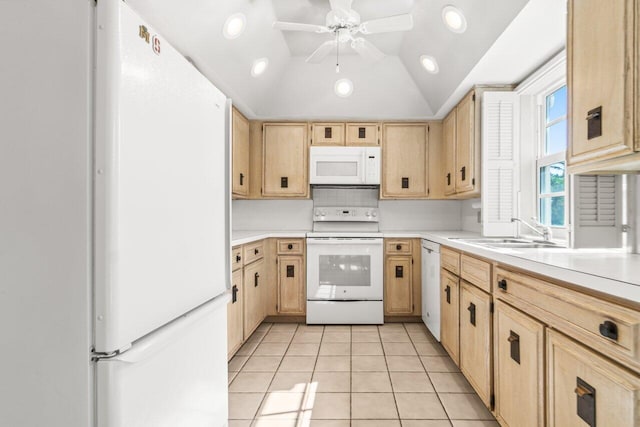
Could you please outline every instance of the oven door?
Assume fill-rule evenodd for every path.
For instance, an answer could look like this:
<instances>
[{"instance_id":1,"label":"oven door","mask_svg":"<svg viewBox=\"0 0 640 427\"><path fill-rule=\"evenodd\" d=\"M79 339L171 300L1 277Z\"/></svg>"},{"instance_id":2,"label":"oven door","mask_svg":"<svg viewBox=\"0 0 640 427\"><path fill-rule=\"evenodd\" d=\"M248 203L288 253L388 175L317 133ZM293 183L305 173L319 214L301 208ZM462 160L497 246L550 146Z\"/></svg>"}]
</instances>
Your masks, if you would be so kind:
<instances>
[{"instance_id":1,"label":"oven door","mask_svg":"<svg viewBox=\"0 0 640 427\"><path fill-rule=\"evenodd\" d=\"M383 300L383 240L379 238L307 238L307 299L324 301L329 300Z\"/></svg>"}]
</instances>

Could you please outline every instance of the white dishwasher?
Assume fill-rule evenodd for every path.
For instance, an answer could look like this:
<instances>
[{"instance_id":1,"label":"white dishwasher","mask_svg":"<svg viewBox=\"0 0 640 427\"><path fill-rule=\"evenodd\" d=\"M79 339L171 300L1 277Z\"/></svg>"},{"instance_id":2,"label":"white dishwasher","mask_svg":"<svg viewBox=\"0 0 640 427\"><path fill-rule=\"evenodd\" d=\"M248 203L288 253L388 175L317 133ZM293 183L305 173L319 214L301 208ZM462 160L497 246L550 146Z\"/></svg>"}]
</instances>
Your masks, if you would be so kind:
<instances>
[{"instance_id":1,"label":"white dishwasher","mask_svg":"<svg viewBox=\"0 0 640 427\"><path fill-rule=\"evenodd\" d=\"M422 317L423 321L429 330L438 341L440 341L440 245L431 241L422 239L422 251L421 255L422 261Z\"/></svg>"}]
</instances>

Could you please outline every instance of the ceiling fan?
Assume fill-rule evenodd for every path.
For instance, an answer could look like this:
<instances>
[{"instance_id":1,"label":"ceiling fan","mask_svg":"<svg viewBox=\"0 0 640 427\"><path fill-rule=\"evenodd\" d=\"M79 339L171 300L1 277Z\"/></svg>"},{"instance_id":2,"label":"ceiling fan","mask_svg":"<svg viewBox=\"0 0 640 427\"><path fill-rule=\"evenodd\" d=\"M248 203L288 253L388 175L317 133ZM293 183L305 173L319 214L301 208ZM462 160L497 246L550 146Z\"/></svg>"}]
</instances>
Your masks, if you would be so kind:
<instances>
[{"instance_id":1,"label":"ceiling fan","mask_svg":"<svg viewBox=\"0 0 640 427\"><path fill-rule=\"evenodd\" d=\"M359 33L364 35L400 31L407 31L413 28L412 14L405 14L392 16L361 22L359 14L351 8L352 0L329 0L331 8L326 17L326 25L285 22L277 21L273 23L273 28L285 31L299 31L320 33L333 33L335 38L321 44L305 61L309 63L320 63L335 47L339 49L340 43L350 42L351 47L365 59L375 61L381 60L385 55L374 45L362 37L356 37ZM337 63L337 71L340 71Z\"/></svg>"}]
</instances>

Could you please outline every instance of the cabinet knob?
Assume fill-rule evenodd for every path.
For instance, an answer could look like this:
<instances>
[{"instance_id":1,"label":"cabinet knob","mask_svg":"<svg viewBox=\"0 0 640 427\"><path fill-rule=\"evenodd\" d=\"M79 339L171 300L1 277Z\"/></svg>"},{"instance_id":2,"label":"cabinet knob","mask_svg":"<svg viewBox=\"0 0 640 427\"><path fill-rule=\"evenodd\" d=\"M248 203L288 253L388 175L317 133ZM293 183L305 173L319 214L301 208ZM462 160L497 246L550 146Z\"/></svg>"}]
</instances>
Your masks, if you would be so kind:
<instances>
[{"instance_id":1,"label":"cabinet knob","mask_svg":"<svg viewBox=\"0 0 640 427\"><path fill-rule=\"evenodd\" d=\"M396 250L398 250L398 251L402 249L402 245L401 244L397 244L396 246Z\"/></svg>"},{"instance_id":2,"label":"cabinet knob","mask_svg":"<svg viewBox=\"0 0 640 427\"><path fill-rule=\"evenodd\" d=\"M601 335L607 338L617 341L618 337L618 330L617 326L614 322L608 321L606 321L599 325L599 331Z\"/></svg>"},{"instance_id":3,"label":"cabinet knob","mask_svg":"<svg viewBox=\"0 0 640 427\"><path fill-rule=\"evenodd\" d=\"M406 189L410 188L409 187L409 177L402 177L401 180L401 188Z\"/></svg>"},{"instance_id":4,"label":"cabinet knob","mask_svg":"<svg viewBox=\"0 0 640 427\"><path fill-rule=\"evenodd\" d=\"M502 279L498 281L498 288L503 290L504 291L508 290L507 289L507 281L504 279Z\"/></svg>"},{"instance_id":5,"label":"cabinet knob","mask_svg":"<svg viewBox=\"0 0 640 427\"><path fill-rule=\"evenodd\" d=\"M287 245L288 250L292 250L293 249L293 245L291 243Z\"/></svg>"},{"instance_id":6,"label":"cabinet knob","mask_svg":"<svg viewBox=\"0 0 640 427\"><path fill-rule=\"evenodd\" d=\"M295 276L295 269L294 265L287 265L286 268L286 277L289 278L294 278Z\"/></svg>"}]
</instances>

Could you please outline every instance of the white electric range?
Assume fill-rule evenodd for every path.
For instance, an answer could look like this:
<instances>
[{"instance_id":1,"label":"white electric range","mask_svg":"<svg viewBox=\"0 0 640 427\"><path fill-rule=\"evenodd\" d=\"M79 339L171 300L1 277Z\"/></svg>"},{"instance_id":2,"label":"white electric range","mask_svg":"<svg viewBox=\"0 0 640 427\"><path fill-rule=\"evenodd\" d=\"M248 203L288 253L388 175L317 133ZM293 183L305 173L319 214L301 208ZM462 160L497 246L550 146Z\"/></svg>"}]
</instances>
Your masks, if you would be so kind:
<instances>
[{"instance_id":1,"label":"white electric range","mask_svg":"<svg viewBox=\"0 0 640 427\"><path fill-rule=\"evenodd\" d=\"M383 306L383 242L382 235L379 231L379 213L377 207L367 206L350 207L336 206L314 207L313 232L307 233L307 324L380 324L384 323Z\"/></svg>"}]
</instances>

